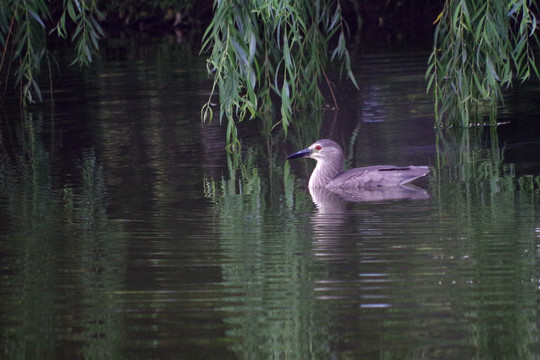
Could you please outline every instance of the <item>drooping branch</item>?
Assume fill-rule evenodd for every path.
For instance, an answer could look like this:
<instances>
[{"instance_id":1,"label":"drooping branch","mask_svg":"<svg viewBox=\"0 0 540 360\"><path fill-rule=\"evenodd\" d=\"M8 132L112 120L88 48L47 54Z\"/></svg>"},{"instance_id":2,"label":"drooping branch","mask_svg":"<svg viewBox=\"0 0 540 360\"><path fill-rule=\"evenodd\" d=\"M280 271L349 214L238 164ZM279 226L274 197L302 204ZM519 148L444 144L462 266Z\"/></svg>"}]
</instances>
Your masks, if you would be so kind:
<instances>
[{"instance_id":1,"label":"drooping branch","mask_svg":"<svg viewBox=\"0 0 540 360\"><path fill-rule=\"evenodd\" d=\"M280 99L279 110L281 118L278 122L286 132L293 119L293 111L300 108L320 108L324 100L319 86L329 61L336 60L342 63L348 77L356 84L350 66L350 60L345 41L345 31L339 2L334 0L315 2L309 0L287 1L252 0L236 0L234 1L216 1L214 17L204 36L203 51L211 51L208 58L208 70L214 78L214 84L207 103L202 108L202 120L206 122L211 120L213 116L211 105L213 95L217 92L219 96L219 119L228 121L227 140L230 150L239 144L236 131L236 124L247 118L254 118L270 108L272 92ZM330 56L329 45L333 39L338 41Z\"/></svg>"},{"instance_id":2,"label":"drooping branch","mask_svg":"<svg viewBox=\"0 0 540 360\"><path fill-rule=\"evenodd\" d=\"M531 10L533 1L509 0L477 1L473 0L447 0L443 9L436 21L437 25L434 38L434 44L426 76L428 80L428 91L433 89L436 105L436 121L438 126L458 126L467 127L476 122L475 117L483 115L481 110L486 110L492 124L496 123L496 107L503 100L502 89L511 85L514 80L526 81L533 72L538 76L538 71L535 65L531 41L537 40L535 32L536 20Z\"/></svg>"}]
</instances>

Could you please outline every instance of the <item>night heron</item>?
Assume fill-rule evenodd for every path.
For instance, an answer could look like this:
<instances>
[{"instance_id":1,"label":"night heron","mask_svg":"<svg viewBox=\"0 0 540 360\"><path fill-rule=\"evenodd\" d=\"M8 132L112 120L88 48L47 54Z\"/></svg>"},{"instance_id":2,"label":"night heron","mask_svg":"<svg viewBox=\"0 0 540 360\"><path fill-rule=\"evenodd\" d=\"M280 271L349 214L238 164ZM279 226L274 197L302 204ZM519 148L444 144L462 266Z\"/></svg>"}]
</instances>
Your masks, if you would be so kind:
<instances>
[{"instance_id":1,"label":"night heron","mask_svg":"<svg viewBox=\"0 0 540 360\"><path fill-rule=\"evenodd\" d=\"M300 157L308 157L316 160L317 164L310 177L309 184L310 189L320 188L335 189L356 189L399 186L406 184L429 173L428 166L409 166L403 167L380 165L365 167L351 169L343 172L343 162L344 158L342 149L336 142L326 139L322 139L317 141L305 149L287 156L287 159L292 159Z\"/></svg>"}]
</instances>

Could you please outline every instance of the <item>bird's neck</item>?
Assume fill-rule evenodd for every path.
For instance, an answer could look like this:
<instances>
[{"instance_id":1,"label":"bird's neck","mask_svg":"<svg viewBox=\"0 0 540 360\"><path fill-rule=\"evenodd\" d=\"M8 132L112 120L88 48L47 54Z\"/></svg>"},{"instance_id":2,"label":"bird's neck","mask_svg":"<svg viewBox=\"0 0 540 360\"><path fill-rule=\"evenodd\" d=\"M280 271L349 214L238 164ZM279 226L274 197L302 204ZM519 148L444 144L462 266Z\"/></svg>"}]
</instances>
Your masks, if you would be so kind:
<instances>
[{"instance_id":1,"label":"bird's neck","mask_svg":"<svg viewBox=\"0 0 540 360\"><path fill-rule=\"evenodd\" d=\"M319 160L310 178L309 183L309 188L323 188L335 177L342 172L343 166L343 158L328 160Z\"/></svg>"}]
</instances>

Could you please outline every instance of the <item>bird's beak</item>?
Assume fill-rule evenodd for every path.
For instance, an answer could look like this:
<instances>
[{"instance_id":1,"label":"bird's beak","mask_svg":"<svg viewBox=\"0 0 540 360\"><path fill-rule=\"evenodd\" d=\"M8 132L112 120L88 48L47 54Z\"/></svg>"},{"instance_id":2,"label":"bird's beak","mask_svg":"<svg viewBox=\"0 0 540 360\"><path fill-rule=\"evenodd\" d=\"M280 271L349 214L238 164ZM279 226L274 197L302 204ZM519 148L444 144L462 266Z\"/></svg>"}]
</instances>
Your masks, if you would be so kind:
<instances>
[{"instance_id":1,"label":"bird's beak","mask_svg":"<svg viewBox=\"0 0 540 360\"><path fill-rule=\"evenodd\" d=\"M299 151L290 155L288 155L286 159L291 159L308 156L311 155L312 151L310 148L306 148L306 149Z\"/></svg>"}]
</instances>

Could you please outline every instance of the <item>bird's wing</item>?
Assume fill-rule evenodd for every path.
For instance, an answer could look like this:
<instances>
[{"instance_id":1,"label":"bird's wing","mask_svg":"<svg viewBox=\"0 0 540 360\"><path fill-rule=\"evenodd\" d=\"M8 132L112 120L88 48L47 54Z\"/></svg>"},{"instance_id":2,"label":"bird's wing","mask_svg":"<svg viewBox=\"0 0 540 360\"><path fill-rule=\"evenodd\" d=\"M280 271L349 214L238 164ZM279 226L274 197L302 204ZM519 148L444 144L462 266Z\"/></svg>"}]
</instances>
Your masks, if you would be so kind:
<instances>
[{"instance_id":1,"label":"bird's wing","mask_svg":"<svg viewBox=\"0 0 540 360\"><path fill-rule=\"evenodd\" d=\"M367 188L371 187L392 186L403 185L427 174L429 171L428 167L422 166L412 166L402 167L382 165L373 166L351 169L339 174L331 180L327 187L334 188L357 188L362 187Z\"/></svg>"}]
</instances>

